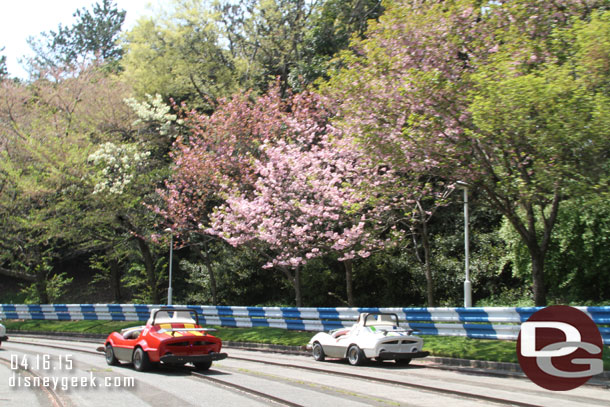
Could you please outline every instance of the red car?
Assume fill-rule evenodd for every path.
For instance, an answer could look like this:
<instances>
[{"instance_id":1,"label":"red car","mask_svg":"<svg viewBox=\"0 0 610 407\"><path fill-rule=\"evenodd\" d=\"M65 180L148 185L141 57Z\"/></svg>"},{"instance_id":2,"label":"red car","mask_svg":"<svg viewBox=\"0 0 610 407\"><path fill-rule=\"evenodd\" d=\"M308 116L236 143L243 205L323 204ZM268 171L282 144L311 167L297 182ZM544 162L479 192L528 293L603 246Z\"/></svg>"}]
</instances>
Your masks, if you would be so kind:
<instances>
[{"instance_id":1,"label":"red car","mask_svg":"<svg viewBox=\"0 0 610 407\"><path fill-rule=\"evenodd\" d=\"M132 363L137 371L144 371L161 362L170 365L183 365L191 362L197 370L208 370L214 361L227 358L227 353L220 353L222 344L220 339L209 334L210 329L203 328L199 324L197 313L193 310L186 308L161 308L151 310L151 315L145 326L141 326L124 329L120 332L112 332L105 341L105 355L108 365L118 365L121 361Z\"/></svg>"}]
</instances>

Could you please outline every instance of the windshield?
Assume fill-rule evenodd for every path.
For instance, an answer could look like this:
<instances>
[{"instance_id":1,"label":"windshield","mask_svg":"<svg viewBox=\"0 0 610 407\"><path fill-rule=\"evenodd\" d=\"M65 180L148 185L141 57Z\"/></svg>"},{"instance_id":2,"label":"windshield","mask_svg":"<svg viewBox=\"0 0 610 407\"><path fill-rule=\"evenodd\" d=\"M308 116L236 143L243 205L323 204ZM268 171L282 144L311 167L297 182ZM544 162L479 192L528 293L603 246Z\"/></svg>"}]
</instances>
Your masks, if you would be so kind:
<instances>
[{"instance_id":1,"label":"windshield","mask_svg":"<svg viewBox=\"0 0 610 407\"><path fill-rule=\"evenodd\" d=\"M382 326L393 327L398 327L399 325L398 318L396 314L367 314L365 317L364 326L375 326L379 328Z\"/></svg>"}]
</instances>

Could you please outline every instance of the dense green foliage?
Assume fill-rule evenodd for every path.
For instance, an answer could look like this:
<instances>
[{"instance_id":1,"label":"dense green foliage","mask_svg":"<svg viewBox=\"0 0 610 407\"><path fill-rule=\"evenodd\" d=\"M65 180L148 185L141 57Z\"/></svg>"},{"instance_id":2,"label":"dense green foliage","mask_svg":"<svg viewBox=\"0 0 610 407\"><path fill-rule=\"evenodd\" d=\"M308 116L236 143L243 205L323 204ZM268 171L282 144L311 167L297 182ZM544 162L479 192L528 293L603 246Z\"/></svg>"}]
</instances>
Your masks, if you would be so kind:
<instances>
[{"instance_id":1,"label":"dense green foliage","mask_svg":"<svg viewBox=\"0 0 610 407\"><path fill-rule=\"evenodd\" d=\"M170 232L173 236L173 303L248 305L292 305L296 295L305 306L460 306L463 300L464 251L462 194L455 181L470 182L470 270L475 305L606 304L610 298L610 199L610 15L608 1L508 2L461 0L424 2L357 0L250 0L245 2L177 0L127 31L121 31L125 15L111 0L104 0L88 9L77 10L75 25L44 33L29 41L37 56L30 61L28 81L10 78L0 55L0 248L0 302L125 302L164 303L168 282ZM213 230L213 220L229 203L258 204L253 216L229 221L224 230ZM389 186L345 172L358 160L376 166L371 173L395 180ZM384 244L348 251L343 232L352 230ZM262 201L264 188L280 185L289 202ZM285 262L265 269L284 252L278 242L303 249ZM346 159L346 140L356 140L361 156ZM278 213L294 215L295 222L280 230ZM355 198L330 208L329 193L345 197ZM306 175L273 172L280 169L309 168Z\"/></svg>"},{"instance_id":2,"label":"dense green foliage","mask_svg":"<svg viewBox=\"0 0 610 407\"><path fill-rule=\"evenodd\" d=\"M117 69L123 50L116 44L125 18L125 11L118 10L112 0L103 0L101 4L96 2L91 12L84 8L76 11L73 15L77 21L70 27L59 25L56 31L42 32L39 38L30 37L28 42L36 54L31 63L38 68L56 68L81 62L85 60L95 60L104 62L111 69Z\"/></svg>"},{"instance_id":3,"label":"dense green foliage","mask_svg":"<svg viewBox=\"0 0 610 407\"><path fill-rule=\"evenodd\" d=\"M4 55L0 55L0 79L2 79L7 76L8 73L6 65L6 56ZM0 49L0 53L2 51L4 51L4 47Z\"/></svg>"}]
</instances>

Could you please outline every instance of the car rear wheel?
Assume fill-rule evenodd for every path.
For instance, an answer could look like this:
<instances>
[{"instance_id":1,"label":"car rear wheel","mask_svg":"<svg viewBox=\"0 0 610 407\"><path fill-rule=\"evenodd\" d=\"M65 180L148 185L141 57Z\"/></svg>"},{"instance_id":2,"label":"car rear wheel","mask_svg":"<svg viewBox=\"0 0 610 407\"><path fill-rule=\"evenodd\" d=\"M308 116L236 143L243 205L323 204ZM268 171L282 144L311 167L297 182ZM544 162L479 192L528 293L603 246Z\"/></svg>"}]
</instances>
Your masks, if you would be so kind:
<instances>
[{"instance_id":1,"label":"car rear wheel","mask_svg":"<svg viewBox=\"0 0 610 407\"><path fill-rule=\"evenodd\" d=\"M348 349L347 353L347 357L350 364L355 366L363 364L366 358L365 358L364 354L360 348L356 345L351 345Z\"/></svg>"},{"instance_id":2,"label":"car rear wheel","mask_svg":"<svg viewBox=\"0 0 610 407\"><path fill-rule=\"evenodd\" d=\"M312 354L314 360L319 361L324 361L325 359L325 354L322 345L318 342L313 343Z\"/></svg>"},{"instance_id":3,"label":"car rear wheel","mask_svg":"<svg viewBox=\"0 0 610 407\"><path fill-rule=\"evenodd\" d=\"M212 361L207 361L209 362L202 362L194 363L196 370L201 371L208 371L212 364Z\"/></svg>"},{"instance_id":4,"label":"car rear wheel","mask_svg":"<svg viewBox=\"0 0 610 407\"><path fill-rule=\"evenodd\" d=\"M133 355L133 360L134 368L138 371L145 371L151 369L151 363L148 354L141 348L136 348Z\"/></svg>"},{"instance_id":5,"label":"car rear wheel","mask_svg":"<svg viewBox=\"0 0 610 407\"><path fill-rule=\"evenodd\" d=\"M112 346L113 345L107 344L105 348L105 358L108 365L116 365L120 364L114 353L114 350Z\"/></svg>"}]
</instances>

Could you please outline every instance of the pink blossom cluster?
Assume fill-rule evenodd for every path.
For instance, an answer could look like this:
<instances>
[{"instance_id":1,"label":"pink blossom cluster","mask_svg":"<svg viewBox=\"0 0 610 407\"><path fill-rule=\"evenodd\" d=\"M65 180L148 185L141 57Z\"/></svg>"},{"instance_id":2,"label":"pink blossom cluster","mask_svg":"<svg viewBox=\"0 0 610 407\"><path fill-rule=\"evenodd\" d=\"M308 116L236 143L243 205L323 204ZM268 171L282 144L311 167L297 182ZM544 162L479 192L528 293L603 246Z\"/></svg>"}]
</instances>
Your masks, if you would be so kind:
<instances>
[{"instance_id":1,"label":"pink blossom cluster","mask_svg":"<svg viewBox=\"0 0 610 407\"><path fill-rule=\"evenodd\" d=\"M236 185L228 192L225 203L215 210L206 232L220 236L234 246L245 244L263 244L272 255L265 267L277 266L295 268L303 265L312 259L331 253L337 253L339 260L368 257L372 251L383 247L391 241L388 233L381 239L380 232L387 229L383 214L394 206L381 194L396 182L394 173L388 169L383 171L360 150L352 139L343 135L329 123L330 113L325 109L319 96L312 94L301 94L295 98L290 112L283 122L282 134L275 137L268 137L261 145L253 167L256 179L252 190L244 190L243 186Z\"/></svg>"},{"instance_id":2,"label":"pink blossom cluster","mask_svg":"<svg viewBox=\"0 0 610 407\"><path fill-rule=\"evenodd\" d=\"M165 182L165 188L158 191L164 203L163 207L157 207L156 211L164 216L178 234L182 231L201 232L200 224L207 225L209 214L214 207L224 200L226 192L236 185L245 190L250 189L255 179L252 163L257 155L260 144L269 138L276 137L284 126L286 102L281 99L278 90L274 90L258 98L256 104L249 93L235 95L233 98L220 100L213 115L200 114L193 111L182 112L188 131L177 138L170 154L173 161L172 176Z\"/></svg>"},{"instance_id":3,"label":"pink blossom cluster","mask_svg":"<svg viewBox=\"0 0 610 407\"><path fill-rule=\"evenodd\" d=\"M221 234L230 244L237 246L255 240L263 242L275 255L265 267L280 266L295 267L303 265L309 260L332 252L339 253L339 261L359 257L364 258L384 243L372 232L370 224L375 221L378 210L370 204L368 195L363 186L373 187L381 181L372 177L373 169L356 147L341 139L330 140L337 134L320 134L311 127L295 122L303 131L302 136L291 142L281 140L261 146L262 157L254 165L258 176L253 195L238 193L229 196L225 204L218 208L213 217L212 227L208 232Z\"/></svg>"}]
</instances>

